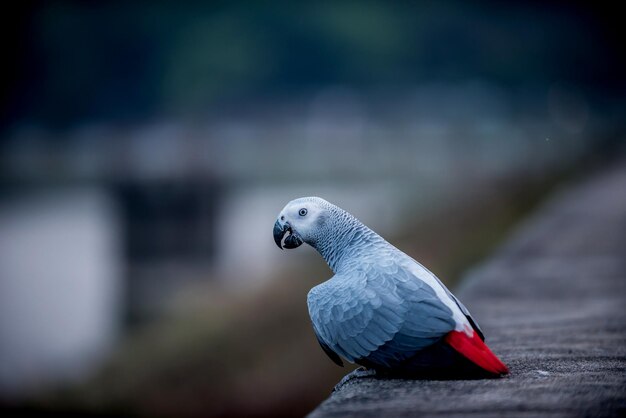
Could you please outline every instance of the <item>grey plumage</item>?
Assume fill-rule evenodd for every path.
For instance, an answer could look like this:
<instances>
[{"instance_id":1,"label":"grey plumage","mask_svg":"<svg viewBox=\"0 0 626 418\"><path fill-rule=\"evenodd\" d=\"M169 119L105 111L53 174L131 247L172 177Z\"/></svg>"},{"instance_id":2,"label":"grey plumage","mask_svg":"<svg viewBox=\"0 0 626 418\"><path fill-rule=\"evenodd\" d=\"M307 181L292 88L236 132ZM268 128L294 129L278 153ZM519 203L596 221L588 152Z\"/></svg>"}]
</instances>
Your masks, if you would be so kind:
<instances>
[{"instance_id":1,"label":"grey plumage","mask_svg":"<svg viewBox=\"0 0 626 418\"><path fill-rule=\"evenodd\" d=\"M336 275L310 290L307 299L309 311L315 333L323 349L335 363L342 365L341 358L381 370L398 370L411 364L432 363L434 349L445 335L454 330L461 331L474 328L482 338L482 334L467 310L431 272L389 243L346 211L320 198L311 197L294 200L285 206L274 226L275 241L281 248L289 239L289 248L293 248L303 241L311 245L321 254ZM436 350L449 356L451 349ZM450 357L442 362L447 364L457 359ZM419 357L422 352L428 357Z\"/></svg>"}]
</instances>

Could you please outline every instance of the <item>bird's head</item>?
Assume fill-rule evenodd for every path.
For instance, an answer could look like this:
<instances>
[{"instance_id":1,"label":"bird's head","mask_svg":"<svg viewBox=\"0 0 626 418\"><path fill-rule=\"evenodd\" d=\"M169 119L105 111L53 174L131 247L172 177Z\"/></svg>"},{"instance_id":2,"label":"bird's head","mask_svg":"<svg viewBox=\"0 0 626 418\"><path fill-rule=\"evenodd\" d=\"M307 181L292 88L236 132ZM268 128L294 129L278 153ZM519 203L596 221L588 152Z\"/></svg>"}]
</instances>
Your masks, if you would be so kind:
<instances>
[{"instance_id":1,"label":"bird's head","mask_svg":"<svg viewBox=\"0 0 626 418\"><path fill-rule=\"evenodd\" d=\"M332 205L323 199L316 197L305 197L293 200L286 205L279 214L274 226L273 231L274 240L279 248L284 248L291 249L296 248L304 242L313 245L316 239L323 229L329 216L329 209Z\"/></svg>"}]
</instances>

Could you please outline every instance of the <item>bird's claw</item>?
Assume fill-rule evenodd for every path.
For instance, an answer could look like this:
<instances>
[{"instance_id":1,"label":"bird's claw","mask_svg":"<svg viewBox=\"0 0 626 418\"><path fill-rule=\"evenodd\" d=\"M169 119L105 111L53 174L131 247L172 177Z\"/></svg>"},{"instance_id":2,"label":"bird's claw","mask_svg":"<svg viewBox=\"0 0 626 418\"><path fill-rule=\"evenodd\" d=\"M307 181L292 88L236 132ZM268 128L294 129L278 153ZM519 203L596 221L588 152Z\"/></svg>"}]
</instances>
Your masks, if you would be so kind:
<instances>
[{"instance_id":1,"label":"bird's claw","mask_svg":"<svg viewBox=\"0 0 626 418\"><path fill-rule=\"evenodd\" d=\"M376 370L372 369L367 369L363 367L359 367L343 377L338 384L333 387L333 392L337 392L346 384L351 380L358 378L371 377L376 376Z\"/></svg>"}]
</instances>

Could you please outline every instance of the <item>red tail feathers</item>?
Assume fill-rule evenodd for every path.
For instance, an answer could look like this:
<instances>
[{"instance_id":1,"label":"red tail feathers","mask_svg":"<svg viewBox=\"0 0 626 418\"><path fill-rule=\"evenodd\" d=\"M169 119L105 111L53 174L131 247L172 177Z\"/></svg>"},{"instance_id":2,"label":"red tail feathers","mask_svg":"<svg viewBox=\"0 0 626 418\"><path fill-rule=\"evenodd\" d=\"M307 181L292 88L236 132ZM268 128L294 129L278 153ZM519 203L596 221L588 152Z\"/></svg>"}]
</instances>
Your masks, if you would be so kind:
<instances>
[{"instance_id":1,"label":"red tail feathers","mask_svg":"<svg viewBox=\"0 0 626 418\"><path fill-rule=\"evenodd\" d=\"M472 337L468 337L464 332L453 331L446 334L445 341L459 353L477 365L485 370L498 375L507 374L509 371L506 365L499 360L484 343L480 338L477 332L474 332Z\"/></svg>"}]
</instances>

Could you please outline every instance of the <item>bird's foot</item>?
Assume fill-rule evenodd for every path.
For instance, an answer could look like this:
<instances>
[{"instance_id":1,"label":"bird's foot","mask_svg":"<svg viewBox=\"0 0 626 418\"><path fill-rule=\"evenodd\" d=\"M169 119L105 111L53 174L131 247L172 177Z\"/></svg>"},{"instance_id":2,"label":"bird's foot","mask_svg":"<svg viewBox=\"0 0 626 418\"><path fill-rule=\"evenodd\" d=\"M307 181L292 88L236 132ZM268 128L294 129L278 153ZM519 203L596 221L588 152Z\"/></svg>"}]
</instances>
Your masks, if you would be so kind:
<instances>
[{"instance_id":1,"label":"bird's foot","mask_svg":"<svg viewBox=\"0 0 626 418\"><path fill-rule=\"evenodd\" d=\"M358 378L368 377L372 377L376 376L376 370L372 369L367 369L363 367L359 367L348 374L342 378L340 382L333 388L333 392L340 390L345 384L351 380Z\"/></svg>"}]
</instances>

